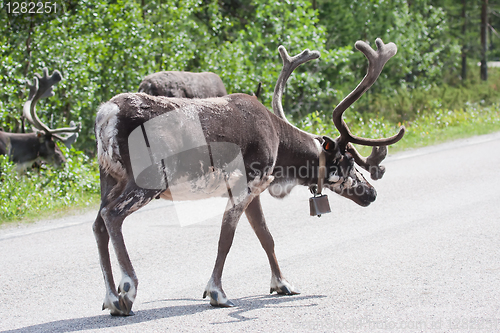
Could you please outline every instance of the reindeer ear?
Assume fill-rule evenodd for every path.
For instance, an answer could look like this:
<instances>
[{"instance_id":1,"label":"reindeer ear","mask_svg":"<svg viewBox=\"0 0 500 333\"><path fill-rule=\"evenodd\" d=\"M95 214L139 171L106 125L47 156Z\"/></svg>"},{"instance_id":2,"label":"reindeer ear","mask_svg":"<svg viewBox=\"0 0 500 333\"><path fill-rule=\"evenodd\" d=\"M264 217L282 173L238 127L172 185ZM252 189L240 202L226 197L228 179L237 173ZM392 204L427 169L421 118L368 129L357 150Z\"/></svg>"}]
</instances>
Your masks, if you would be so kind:
<instances>
[{"instance_id":1,"label":"reindeer ear","mask_svg":"<svg viewBox=\"0 0 500 333\"><path fill-rule=\"evenodd\" d=\"M337 147L337 143L333 140L330 138L326 136L323 136L324 141L323 144L323 149L327 152L333 152L335 151Z\"/></svg>"}]
</instances>

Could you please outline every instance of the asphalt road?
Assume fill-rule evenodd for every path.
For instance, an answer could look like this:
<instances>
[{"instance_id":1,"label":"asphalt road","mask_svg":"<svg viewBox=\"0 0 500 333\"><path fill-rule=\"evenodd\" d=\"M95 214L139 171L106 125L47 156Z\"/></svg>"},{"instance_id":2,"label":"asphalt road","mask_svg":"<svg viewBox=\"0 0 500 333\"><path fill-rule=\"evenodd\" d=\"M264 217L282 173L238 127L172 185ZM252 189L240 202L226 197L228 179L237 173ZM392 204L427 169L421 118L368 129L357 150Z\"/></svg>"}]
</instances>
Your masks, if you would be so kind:
<instances>
[{"instance_id":1,"label":"asphalt road","mask_svg":"<svg viewBox=\"0 0 500 333\"><path fill-rule=\"evenodd\" d=\"M441 332L500 331L500 133L389 156L386 162L387 172L383 180L373 182L378 192L378 199L366 209L334 194L329 194L332 213L319 218L308 217L308 189L295 189L289 198L278 200L264 195L263 204L269 227L275 239L277 255L284 274L303 293L295 296L269 295L270 271L266 257L246 219L242 217L223 275L223 288L238 307L222 309L213 308L201 297L214 263L220 222L217 216L195 224L182 223L172 202L156 201L128 218L124 227L125 239L140 282L133 316L124 318L111 317L107 311L101 311L104 289L95 242L91 229L95 213L20 226L3 227L0 232L0 330L10 332L242 332ZM192 212L198 204L192 203L187 206Z\"/></svg>"}]
</instances>

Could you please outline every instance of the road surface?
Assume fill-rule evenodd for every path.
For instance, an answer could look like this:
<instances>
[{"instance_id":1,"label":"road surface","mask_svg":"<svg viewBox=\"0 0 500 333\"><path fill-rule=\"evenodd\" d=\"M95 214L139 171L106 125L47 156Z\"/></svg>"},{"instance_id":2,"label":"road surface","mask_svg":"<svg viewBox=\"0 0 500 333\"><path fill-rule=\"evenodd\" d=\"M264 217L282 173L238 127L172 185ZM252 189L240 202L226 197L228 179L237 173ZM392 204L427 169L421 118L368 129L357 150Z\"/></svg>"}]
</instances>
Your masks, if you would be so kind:
<instances>
[{"instance_id":1,"label":"road surface","mask_svg":"<svg viewBox=\"0 0 500 333\"><path fill-rule=\"evenodd\" d=\"M124 226L125 239L140 282L134 307L135 317L113 317L101 310L104 288L95 241L91 229L95 213L19 226L9 226L0 228L0 331L15 332L359 332L500 332L500 133L392 155L386 161L387 172L383 179L372 183L378 190L378 199L366 209L334 194L328 194L333 212L319 218L309 217L307 188L296 188L288 198L277 200L266 194L262 200L269 227L275 239L277 256L285 276L303 293L295 296L269 295L270 271L266 257L244 216L240 222L223 274L223 288L238 307L222 309L213 308L201 297L215 261L220 219L213 216L199 223L182 225L175 205L165 201L156 201L128 218Z\"/></svg>"}]
</instances>

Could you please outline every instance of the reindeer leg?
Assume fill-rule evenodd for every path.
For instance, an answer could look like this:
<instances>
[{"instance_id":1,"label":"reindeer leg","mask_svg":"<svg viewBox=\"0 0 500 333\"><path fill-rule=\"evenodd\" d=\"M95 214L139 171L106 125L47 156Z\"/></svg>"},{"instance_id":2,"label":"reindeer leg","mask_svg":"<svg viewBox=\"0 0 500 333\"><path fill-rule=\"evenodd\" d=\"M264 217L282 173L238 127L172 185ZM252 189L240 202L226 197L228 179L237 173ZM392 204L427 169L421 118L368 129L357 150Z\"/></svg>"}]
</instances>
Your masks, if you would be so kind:
<instances>
[{"instance_id":1,"label":"reindeer leg","mask_svg":"<svg viewBox=\"0 0 500 333\"><path fill-rule=\"evenodd\" d=\"M247 217L262 246L267 254L271 268L272 275L271 282L270 293L276 292L281 295L293 295L301 293L285 280L282 274L277 261L274 250L274 240L266 224L260 201L260 195L254 198L245 211Z\"/></svg>"},{"instance_id":2,"label":"reindeer leg","mask_svg":"<svg viewBox=\"0 0 500 333\"><path fill-rule=\"evenodd\" d=\"M227 255L231 247L234 237L235 230L239 220L245 208L242 202L232 208L226 210L223 217L220 236L219 240L217 257L211 278L208 283L204 292L203 297L204 299L208 295L210 298L210 303L212 306L225 307L233 307L234 303L227 298L225 293L222 288L221 280L223 268ZM230 201L227 205L231 205Z\"/></svg>"},{"instance_id":3,"label":"reindeer leg","mask_svg":"<svg viewBox=\"0 0 500 333\"><path fill-rule=\"evenodd\" d=\"M106 290L106 294L102 309L108 308L112 309L114 301L118 304L118 298L112 273L108 244L109 244L109 235L101 215L101 210L99 210L98 215L93 225L93 230L95 238L97 243L100 260L101 267L104 278Z\"/></svg>"},{"instance_id":4,"label":"reindeer leg","mask_svg":"<svg viewBox=\"0 0 500 333\"><path fill-rule=\"evenodd\" d=\"M122 226L125 216L117 216L103 209L101 214L104 220L110 236L118 261L122 274L122 278L118 288L118 293L113 289L111 295L107 293L103 307L110 309L111 315L127 316L131 314L131 310L137 291L138 280L129 258L125 245L122 232Z\"/></svg>"},{"instance_id":5,"label":"reindeer leg","mask_svg":"<svg viewBox=\"0 0 500 333\"><path fill-rule=\"evenodd\" d=\"M238 222L242 214L255 197L268 187L270 183L274 180L273 176L266 175L259 181L257 180L249 184L249 192L250 192L246 198L236 205L231 207L231 200L228 201L228 205L224 214L221 229L218 247L218 252L213 272L211 277L204 292L203 297L204 299L208 295L210 298L210 303L212 306L227 307L233 307L234 303L227 298L225 293L222 288L221 280L223 268L227 255L231 247L234 237L235 230Z\"/></svg>"},{"instance_id":6,"label":"reindeer leg","mask_svg":"<svg viewBox=\"0 0 500 333\"><path fill-rule=\"evenodd\" d=\"M138 280L130 260L124 241L122 231L122 225L125 218L132 213L145 205L153 198L155 194L149 191L138 188L134 184L126 187L124 191L114 200L105 206L101 208L100 213L95 223L96 237L98 245L102 268L106 285L106 294L103 307L110 309L111 315L127 316L132 314L131 309L137 292ZM118 291L116 291L112 275L108 247L109 240L110 238L122 273L122 278L118 287ZM102 221L104 222L106 233L103 232Z\"/></svg>"}]
</instances>

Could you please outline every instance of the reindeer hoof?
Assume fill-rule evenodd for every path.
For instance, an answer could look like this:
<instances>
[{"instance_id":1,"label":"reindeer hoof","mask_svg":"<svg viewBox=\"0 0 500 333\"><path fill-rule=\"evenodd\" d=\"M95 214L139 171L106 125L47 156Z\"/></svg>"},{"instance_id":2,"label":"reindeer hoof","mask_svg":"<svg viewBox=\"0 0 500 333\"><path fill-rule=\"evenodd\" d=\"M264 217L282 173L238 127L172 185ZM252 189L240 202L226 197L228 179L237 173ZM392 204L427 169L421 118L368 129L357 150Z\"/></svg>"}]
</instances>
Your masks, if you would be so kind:
<instances>
[{"instance_id":1,"label":"reindeer hoof","mask_svg":"<svg viewBox=\"0 0 500 333\"><path fill-rule=\"evenodd\" d=\"M233 307L235 306L233 302L228 299L223 295L221 295L217 292L216 291L212 291L211 293L210 291L210 304L215 307Z\"/></svg>"},{"instance_id":2,"label":"reindeer hoof","mask_svg":"<svg viewBox=\"0 0 500 333\"><path fill-rule=\"evenodd\" d=\"M223 292L221 293L218 291L208 291L206 290L203 295L203 299L204 297L205 299L208 294L210 298L210 304L215 307L234 307L235 305L234 303L225 296Z\"/></svg>"},{"instance_id":3,"label":"reindeer hoof","mask_svg":"<svg viewBox=\"0 0 500 333\"><path fill-rule=\"evenodd\" d=\"M106 299L104 303L103 302L102 310L109 309L112 316L129 316L134 315L133 311L131 311L131 310L133 303L128 297L127 295L119 295L119 298L117 300L113 301L109 299Z\"/></svg>"},{"instance_id":4,"label":"reindeer hoof","mask_svg":"<svg viewBox=\"0 0 500 333\"><path fill-rule=\"evenodd\" d=\"M271 295L274 291L275 292L280 295L296 295L301 293L285 280L281 280L275 279L273 278L271 285L270 292Z\"/></svg>"},{"instance_id":5,"label":"reindeer hoof","mask_svg":"<svg viewBox=\"0 0 500 333\"><path fill-rule=\"evenodd\" d=\"M110 315L113 316L122 316L120 317L132 316L136 314L132 311L131 311L127 314L125 314L121 312L117 313L119 312L110 312Z\"/></svg>"},{"instance_id":6,"label":"reindeer hoof","mask_svg":"<svg viewBox=\"0 0 500 333\"><path fill-rule=\"evenodd\" d=\"M133 303L134 302L130 300L127 294L123 295L120 295L119 300L121 310L122 308L124 313L123 315L126 316L133 315L133 312L131 311Z\"/></svg>"}]
</instances>

